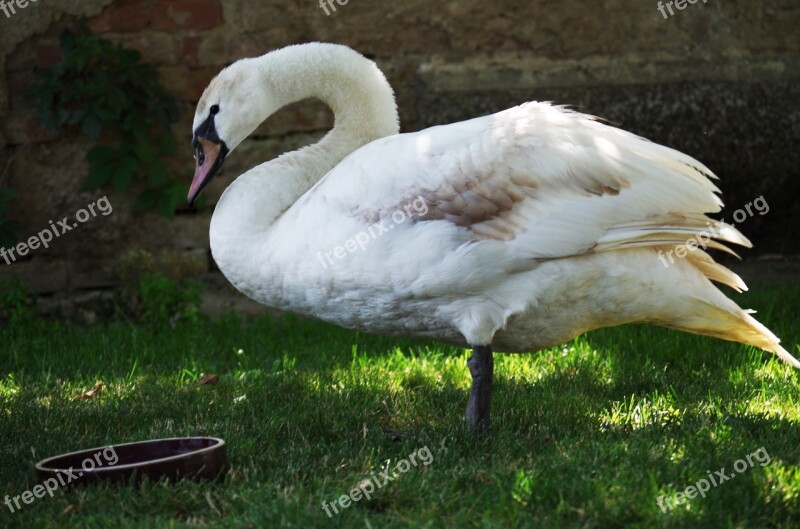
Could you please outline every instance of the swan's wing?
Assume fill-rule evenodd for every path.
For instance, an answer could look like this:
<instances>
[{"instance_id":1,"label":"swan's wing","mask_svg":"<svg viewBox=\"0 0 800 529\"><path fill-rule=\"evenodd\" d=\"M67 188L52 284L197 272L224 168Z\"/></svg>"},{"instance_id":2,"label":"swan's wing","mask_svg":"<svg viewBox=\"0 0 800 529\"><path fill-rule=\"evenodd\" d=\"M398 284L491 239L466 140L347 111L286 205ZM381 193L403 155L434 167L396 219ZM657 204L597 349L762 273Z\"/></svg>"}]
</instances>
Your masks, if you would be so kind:
<instances>
[{"instance_id":1,"label":"swan's wing","mask_svg":"<svg viewBox=\"0 0 800 529\"><path fill-rule=\"evenodd\" d=\"M328 205L337 204L344 215L351 215L368 224L401 211L410 212L412 223L445 222L458 230L461 242L505 241L507 250L517 258L548 259L635 246L679 245L694 237L704 236L708 246L726 249L711 237L749 247L749 241L731 226L709 219L704 213L720 211L721 205L711 171L696 160L677 151L600 122L588 116L544 103L528 103L491 116L377 140L346 157L311 193L323 193ZM425 201L424 214L408 207Z\"/></svg>"}]
</instances>

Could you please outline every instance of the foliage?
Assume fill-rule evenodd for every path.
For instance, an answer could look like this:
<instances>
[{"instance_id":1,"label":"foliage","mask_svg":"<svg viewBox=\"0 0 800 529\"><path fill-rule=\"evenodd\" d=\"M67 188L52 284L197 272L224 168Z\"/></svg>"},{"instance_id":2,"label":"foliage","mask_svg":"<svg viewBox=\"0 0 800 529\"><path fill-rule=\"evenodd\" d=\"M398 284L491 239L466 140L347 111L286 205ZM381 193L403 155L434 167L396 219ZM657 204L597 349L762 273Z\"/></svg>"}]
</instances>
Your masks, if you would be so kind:
<instances>
[{"instance_id":1,"label":"foliage","mask_svg":"<svg viewBox=\"0 0 800 529\"><path fill-rule=\"evenodd\" d=\"M201 301L200 282L191 278L202 271L202 266L196 261L176 252L163 252L157 255L142 249L127 252L120 258L119 273L122 283L122 298L125 305L135 319L149 325L169 325L174 326L179 322L195 323L199 320L199 306Z\"/></svg>"},{"instance_id":2,"label":"foliage","mask_svg":"<svg viewBox=\"0 0 800 529\"><path fill-rule=\"evenodd\" d=\"M141 319L144 323L152 325L162 325L167 322L173 327L179 322L195 323L199 321L199 307L201 300L200 281L188 279L179 280L171 279L160 273L156 273L145 275L140 282L139 287L140 300L139 311Z\"/></svg>"},{"instance_id":3,"label":"foliage","mask_svg":"<svg viewBox=\"0 0 800 529\"><path fill-rule=\"evenodd\" d=\"M11 326L28 325L38 320L39 316L35 306L35 299L19 280L18 278L11 276L0 277L0 319L6 319Z\"/></svg>"},{"instance_id":4,"label":"foliage","mask_svg":"<svg viewBox=\"0 0 800 529\"><path fill-rule=\"evenodd\" d=\"M193 257L180 252L170 251L162 251L156 254L144 249L134 249L126 252L119 258L118 269L123 288L137 289L141 279L146 275L158 272L171 279L179 280L184 278L197 276L205 270L204 264Z\"/></svg>"},{"instance_id":5,"label":"foliage","mask_svg":"<svg viewBox=\"0 0 800 529\"><path fill-rule=\"evenodd\" d=\"M136 180L140 182L142 190L137 205L139 209L157 208L165 216L172 216L177 205L185 199L188 186L171 175L163 158L176 152L176 141L170 125L178 119L178 109L174 100L160 86L158 71L150 64L140 63L141 53L92 35L83 19L79 32L64 31L60 43L64 56L62 61L50 68L37 72L38 78L28 93L35 101L41 122L54 133L65 127L77 127L89 138L98 142L86 155L90 168L83 187L90 189L111 184L117 191L125 191Z\"/></svg>"},{"instance_id":6,"label":"foliage","mask_svg":"<svg viewBox=\"0 0 800 529\"><path fill-rule=\"evenodd\" d=\"M4 187L0 187L0 247L9 247L15 244L18 239L18 234L21 230L21 226L19 222L15 220L7 218L10 203L16 198L16 192L9 188Z\"/></svg>"}]
</instances>

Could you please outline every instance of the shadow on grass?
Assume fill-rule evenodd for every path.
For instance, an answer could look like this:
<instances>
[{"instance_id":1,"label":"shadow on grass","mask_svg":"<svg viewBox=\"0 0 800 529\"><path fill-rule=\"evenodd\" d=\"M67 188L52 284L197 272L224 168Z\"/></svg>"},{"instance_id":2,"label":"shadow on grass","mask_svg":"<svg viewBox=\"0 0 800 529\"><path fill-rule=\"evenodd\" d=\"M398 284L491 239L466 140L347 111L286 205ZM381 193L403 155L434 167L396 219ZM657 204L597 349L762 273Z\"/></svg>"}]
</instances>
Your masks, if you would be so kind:
<instances>
[{"instance_id":1,"label":"shadow on grass","mask_svg":"<svg viewBox=\"0 0 800 529\"><path fill-rule=\"evenodd\" d=\"M495 378L492 430L480 440L465 430L462 420L469 385L465 350L412 340L376 337L290 317L282 321L224 322L208 328L181 328L158 334L122 327L83 337L84 331L60 331L56 345L17 338L18 354L2 363L3 375L14 373L20 386L0 399L0 442L8 448L0 456L7 483L1 494L16 494L35 485L31 470L36 459L68 450L148 438L193 435L217 435L227 439L232 469L225 484L213 490L238 494L262 483L297 490L296 509L308 508L308 523L327 523L318 506L321 499L337 497L386 461L403 458L421 446L429 446L435 457L430 471L405 478L373 502L360 502L340 519L368 514L379 521L429 505L437 498L454 498L433 510L439 517L480 512L511 522L525 518L557 525L638 526L792 525L800 515L792 502L800 487L783 473L800 462L800 428L790 410L800 398L793 374L758 376L766 357L737 345L650 327L630 326L594 332L570 344L574 352L544 351L529 359L542 364L535 376L501 360ZM732 464L763 446L772 458L769 466L752 468L680 508L663 515L655 499L682 490L712 472ZM95 401L68 401L81 384L90 385L101 376L109 390ZM200 372L222 374L218 386L196 386ZM200 515L213 515L213 508L202 502L190 501ZM384 435L386 429L402 433L398 442ZM784 306L771 312L772 317L786 315ZM798 326L780 319L785 331Z\"/></svg>"}]
</instances>

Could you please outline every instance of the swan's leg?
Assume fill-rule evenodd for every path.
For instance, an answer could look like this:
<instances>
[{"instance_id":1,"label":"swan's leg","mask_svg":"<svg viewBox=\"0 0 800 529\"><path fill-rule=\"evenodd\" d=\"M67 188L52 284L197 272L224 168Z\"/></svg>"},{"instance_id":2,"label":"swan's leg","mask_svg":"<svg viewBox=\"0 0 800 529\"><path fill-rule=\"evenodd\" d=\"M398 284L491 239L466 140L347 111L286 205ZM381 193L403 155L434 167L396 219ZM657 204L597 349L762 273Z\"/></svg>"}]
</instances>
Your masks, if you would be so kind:
<instances>
[{"instance_id":1,"label":"swan's leg","mask_svg":"<svg viewBox=\"0 0 800 529\"><path fill-rule=\"evenodd\" d=\"M472 356L467 362L472 378L472 385L466 410L466 422L471 429L476 431L485 430L490 424L490 406L493 376L493 354L490 346L474 346Z\"/></svg>"}]
</instances>

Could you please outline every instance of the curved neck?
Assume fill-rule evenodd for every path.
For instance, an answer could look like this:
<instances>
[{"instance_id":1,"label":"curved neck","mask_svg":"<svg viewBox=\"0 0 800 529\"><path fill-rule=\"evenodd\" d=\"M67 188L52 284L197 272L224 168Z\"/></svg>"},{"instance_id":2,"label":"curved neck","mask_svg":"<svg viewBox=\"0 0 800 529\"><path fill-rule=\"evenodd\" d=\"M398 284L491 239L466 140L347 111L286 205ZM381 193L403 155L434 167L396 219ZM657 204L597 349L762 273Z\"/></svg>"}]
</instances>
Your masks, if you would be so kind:
<instances>
[{"instance_id":1,"label":"curved neck","mask_svg":"<svg viewBox=\"0 0 800 529\"><path fill-rule=\"evenodd\" d=\"M257 58L241 60L229 67L236 82L230 84L243 111L237 129L241 138L232 133L232 145L237 145L275 111L291 103L308 98L316 98L327 104L334 112L334 128L318 142L257 166L239 177L226 189L219 201L212 218L210 234L212 254L220 267L231 280L226 268L233 269L248 250L263 250L267 229L299 198L347 155L372 140L399 133L397 109L392 89L375 64L347 47L330 44L313 43L284 48Z\"/></svg>"}]
</instances>

